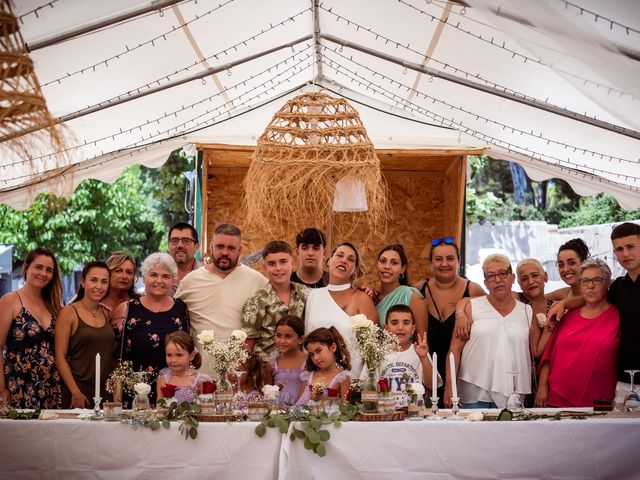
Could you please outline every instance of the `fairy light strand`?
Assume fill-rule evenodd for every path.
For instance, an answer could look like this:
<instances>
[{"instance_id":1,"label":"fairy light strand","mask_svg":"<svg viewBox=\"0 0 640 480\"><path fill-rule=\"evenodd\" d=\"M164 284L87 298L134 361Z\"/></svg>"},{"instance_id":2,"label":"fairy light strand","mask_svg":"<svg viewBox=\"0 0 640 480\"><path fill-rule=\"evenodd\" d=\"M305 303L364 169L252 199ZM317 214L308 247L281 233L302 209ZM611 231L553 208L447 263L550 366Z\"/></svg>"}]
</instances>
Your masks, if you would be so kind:
<instances>
[{"instance_id":1,"label":"fairy light strand","mask_svg":"<svg viewBox=\"0 0 640 480\"><path fill-rule=\"evenodd\" d=\"M615 26L625 31L628 36L632 32L640 35L640 31L634 28L616 21L596 12L590 10L568 1L564 0L556 0L561 3L562 3L567 11L570 7L579 12L580 15L583 16L587 14L593 17L596 24L599 20L609 24L611 30Z\"/></svg>"},{"instance_id":2,"label":"fairy light strand","mask_svg":"<svg viewBox=\"0 0 640 480\"><path fill-rule=\"evenodd\" d=\"M40 11L45 9L46 8L51 8L53 9L55 4L59 1L57 0L52 0L48 2L47 3L37 7L19 16L18 19L22 25L23 23L24 25L24 18L33 15L37 18L39 18L39 13Z\"/></svg>"},{"instance_id":3,"label":"fairy light strand","mask_svg":"<svg viewBox=\"0 0 640 480\"><path fill-rule=\"evenodd\" d=\"M536 139L545 141L549 144L553 144L579 152L608 159L608 161L618 161L618 163L625 162L635 164L639 164L640 160L631 160L594 151L542 136L541 133L535 134L532 130L528 131L516 128L492 119L482 114L478 114L458 106L416 90L381 73L342 54L338 51L326 46L322 46L327 50L356 65L361 68L365 69L372 74L373 78L378 77L393 84L397 84L399 88L410 88L413 93L427 100L439 103L445 106L459 111L482 120L492 123L506 130L510 130L514 133L519 133ZM341 63L336 60L335 63Z\"/></svg>"},{"instance_id":4,"label":"fairy light strand","mask_svg":"<svg viewBox=\"0 0 640 480\"><path fill-rule=\"evenodd\" d=\"M443 21L440 17L435 16L413 5L405 0L398 0L399 3L408 7L419 13L428 17L433 21L437 21L446 25L487 44L491 47L505 51L512 58L518 57L522 59L524 63L531 62L550 69L564 75L567 75L580 81L585 85L593 86L597 89L602 88L606 90L608 94L615 93L621 96L627 96L636 101L640 101L635 95L621 90L617 88L586 78L543 61L538 58L531 57L513 49L508 47L505 41L496 41L495 37L486 38L479 34L472 31L462 28L460 22L454 24L447 19ZM495 29L492 25L482 24L490 28Z\"/></svg>"},{"instance_id":5,"label":"fairy light strand","mask_svg":"<svg viewBox=\"0 0 640 480\"><path fill-rule=\"evenodd\" d=\"M309 51L313 46L307 43L304 49L286 58L264 70L227 88L223 91L207 97L198 101L144 122L126 129L89 141L85 139L81 144L70 147L64 150L58 151L32 158L30 161L20 161L4 165L8 166L28 163L49 158L56 155L79 149L88 145L97 146L100 141L113 140L121 135L130 134L136 130L140 130L153 124L172 117L177 117L181 113L206 102L210 102L224 93L228 93L233 90L238 90L240 86L244 86L251 83L255 79L267 73L277 70L291 62L297 62L253 88L240 94L212 110L208 110L177 125L167 130L163 133L183 127L199 118L222 109L228 104L235 108L238 108L237 100L262 87L266 87L271 84L265 91L272 90L276 84L275 79L279 78L313 56ZM14 177L8 180L30 177L26 175L21 177ZM138 142L128 145L128 147L134 146ZM259 96L265 93L261 92ZM248 97L252 99L257 97Z\"/></svg>"},{"instance_id":6,"label":"fairy light strand","mask_svg":"<svg viewBox=\"0 0 640 480\"><path fill-rule=\"evenodd\" d=\"M515 152L525 151L530 156L548 163L567 164L577 168L592 170L593 174L597 172L622 178L640 180L638 177L608 171L573 162L570 158L564 159L541 153L523 146L519 145L491 136L467 126L461 121L456 121L453 117L450 119L431 111L424 107L411 102L373 82L355 72L348 70L341 64L329 60L327 56L331 68L354 83L360 86L392 101L399 107L428 117L439 123L448 127L454 127L474 137L493 144L501 146ZM409 91L412 87L400 84L404 88ZM548 157L552 162L542 159Z\"/></svg>"}]
</instances>

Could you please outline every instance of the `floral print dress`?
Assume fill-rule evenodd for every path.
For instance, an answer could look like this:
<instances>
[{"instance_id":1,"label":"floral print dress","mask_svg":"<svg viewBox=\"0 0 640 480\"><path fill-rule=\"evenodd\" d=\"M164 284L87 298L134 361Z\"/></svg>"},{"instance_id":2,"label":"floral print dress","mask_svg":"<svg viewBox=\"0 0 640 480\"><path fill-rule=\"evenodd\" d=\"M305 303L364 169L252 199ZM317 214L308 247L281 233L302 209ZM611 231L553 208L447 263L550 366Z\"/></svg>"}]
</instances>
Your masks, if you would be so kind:
<instances>
[{"instance_id":1,"label":"floral print dress","mask_svg":"<svg viewBox=\"0 0 640 480\"><path fill-rule=\"evenodd\" d=\"M154 312L147 309L138 298L129 301L127 317L123 323L122 334L122 359L131 361L134 372L144 371L149 374L151 387L150 401L155 404L156 392L155 380L160 370L166 366L165 347L165 339L167 335L178 330L189 331L189 317L186 305L181 299L174 299L174 304L171 309L161 312Z\"/></svg>"},{"instance_id":2,"label":"floral print dress","mask_svg":"<svg viewBox=\"0 0 640 480\"><path fill-rule=\"evenodd\" d=\"M49 328L45 330L35 317L23 306L20 312L13 320L7 337L4 373L7 387L10 392L12 406L16 408L30 408L55 409L60 408L61 396L61 381L59 373L55 366L53 333L56 319L52 318Z\"/></svg>"}]
</instances>

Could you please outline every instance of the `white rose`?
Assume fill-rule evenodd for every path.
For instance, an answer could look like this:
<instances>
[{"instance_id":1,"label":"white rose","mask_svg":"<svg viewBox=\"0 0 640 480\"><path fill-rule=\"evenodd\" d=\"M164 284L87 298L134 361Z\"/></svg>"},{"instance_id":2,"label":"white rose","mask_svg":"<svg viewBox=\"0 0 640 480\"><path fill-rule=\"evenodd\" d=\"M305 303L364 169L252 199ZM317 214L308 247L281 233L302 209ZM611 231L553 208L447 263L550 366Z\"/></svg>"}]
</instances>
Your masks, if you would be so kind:
<instances>
[{"instance_id":1,"label":"white rose","mask_svg":"<svg viewBox=\"0 0 640 480\"><path fill-rule=\"evenodd\" d=\"M482 412L476 411L477 412L472 412L466 416L467 420L472 421L483 421L484 419L484 415Z\"/></svg>"},{"instance_id":2,"label":"white rose","mask_svg":"<svg viewBox=\"0 0 640 480\"><path fill-rule=\"evenodd\" d=\"M140 382L141 383L136 383L134 386L134 391L139 395L147 395L150 393L151 389L150 385L146 383Z\"/></svg>"},{"instance_id":3,"label":"white rose","mask_svg":"<svg viewBox=\"0 0 640 480\"><path fill-rule=\"evenodd\" d=\"M200 343L204 345L207 344L211 343L214 341L215 335L213 330L203 330L199 335L198 333L197 338Z\"/></svg>"},{"instance_id":4,"label":"white rose","mask_svg":"<svg viewBox=\"0 0 640 480\"><path fill-rule=\"evenodd\" d=\"M372 328L375 326L371 320L367 318L365 314L358 314L351 317L352 323L352 328L356 329L363 328Z\"/></svg>"},{"instance_id":5,"label":"white rose","mask_svg":"<svg viewBox=\"0 0 640 480\"><path fill-rule=\"evenodd\" d=\"M276 400L278 396L280 389L278 386L274 385L264 385L262 389L262 392L267 400Z\"/></svg>"},{"instance_id":6,"label":"white rose","mask_svg":"<svg viewBox=\"0 0 640 480\"><path fill-rule=\"evenodd\" d=\"M244 342L246 340L247 336L246 332L242 330L235 330L231 333L230 338L232 339L240 342Z\"/></svg>"},{"instance_id":7,"label":"white rose","mask_svg":"<svg viewBox=\"0 0 640 480\"><path fill-rule=\"evenodd\" d=\"M538 324L540 328L544 328L547 324L547 317L546 315L542 313L538 313L536 316L538 323Z\"/></svg>"},{"instance_id":8,"label":"white rose","mask_svg":"<svg viewBox=\"0 0 640 480\"><path fill-rule=\"evenodd\" d=\"M420 396L425 394L425 389L422 383L411 383L410 386L411 392L416 395Z\"/></svg>"}]
</instances>

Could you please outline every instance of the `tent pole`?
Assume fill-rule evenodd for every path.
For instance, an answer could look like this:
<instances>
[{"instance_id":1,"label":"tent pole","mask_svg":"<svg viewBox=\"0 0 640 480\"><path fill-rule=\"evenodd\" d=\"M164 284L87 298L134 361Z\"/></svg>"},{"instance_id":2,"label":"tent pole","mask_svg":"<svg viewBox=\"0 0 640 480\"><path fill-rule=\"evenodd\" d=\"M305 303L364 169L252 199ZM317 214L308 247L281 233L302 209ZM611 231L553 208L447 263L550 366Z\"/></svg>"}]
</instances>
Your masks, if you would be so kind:
<instances>
[{"instance_id":1,"label":"tent pole","mask_svg":"<svg viewBox=\"0 0 640 480\"><path fill-rule=\"evenodd\" d=\"M302 42L312 39L313 35L309 34L291 42L286 43L247 57L215 67L208 68L199 73L155 87L124 97L119 97L114 100L108 100L94 106L71 113L54 119L54 124L59 124L93 113L149 95L184 84L207 77L232 68L236 66L286 48L290 48ZM2 137L0 137L0 143L49 127L49 124L39 124Z\"/></svg>"},{"instance_id":2,"label":"tent pole","mask_svg":"<svg viewBox=\"0 0 640 480\"><path fill-rule=\"evenodd\" d=\"M412 70L493 95L574 120L607 130L615 133L636 139L640 139L640 132L622 127L548 103L540 101L532 97L497 89L463 78L425 66L404 60L352 42L347 41L329 34L320 33L320 38L329 41L399 65Z\"/></svg>"},{"instance_id":3,"label":"tent pole","mask_svg":"<svg viewBox=\"0 0 640 480\"><path fill-rule=\"evenodd\" d=\"M112 16L86 25L71 29L65 32L56 34L44 39L30 43L25 44L27 52L31 52L63 42L85 34L93 32L151 12L158 11L176 4L183 2L185 0L154 0L148 4L130 11Z\"/></svg>"},{"instance_id":4,"label":"tent pole","mask_svg":"<svg viewBox=\"0 0 640 480\"><path fill-rule=\"evenodd\" d=\"M312 7L314 27L314 45L316 57L316 72L314 80L323 78L322 58L322 54L320 44L321 33L320 26L318 10L318 0L312 0Z\"/></svg>"}]
</instances>

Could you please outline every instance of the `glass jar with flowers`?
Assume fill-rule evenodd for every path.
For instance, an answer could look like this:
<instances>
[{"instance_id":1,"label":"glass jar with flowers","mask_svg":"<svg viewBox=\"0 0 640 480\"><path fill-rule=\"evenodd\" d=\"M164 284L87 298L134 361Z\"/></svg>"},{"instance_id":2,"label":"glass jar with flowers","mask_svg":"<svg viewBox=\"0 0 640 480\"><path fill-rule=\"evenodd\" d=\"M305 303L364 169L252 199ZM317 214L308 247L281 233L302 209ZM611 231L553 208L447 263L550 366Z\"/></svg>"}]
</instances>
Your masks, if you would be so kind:
<instances>
[{"instance_id":1,"label":"glass jar with flowers","mask_svg":"<svg viewBox=\"0 0 640 480\"><path fill-rule=\"evenodd\" d=\"M378 371L382 363L387 355L398 350L398 343L396 337L392 334L376 325L363 314L359 314L352 317L352 325L355 347L366 365L367 371L367 376L361 392L361 397L363 409L365 413L377 413L378 409L379 386L377 380Z\"/></svg>"},{"instance_id":2,"label":"glass jar with flowers","mask_svg":"<svg viewBox=\"0 0 640 480\"><path fill-rule=\"evenodd\" d=\"M150 408L149 394L151 390L151 388L149 384L143 382L139 382L134 385L134 389L135 395L132 404L132 410L146 410Z\"/></svg>"},{"instance_id":3,"label":"glass jar with flowers","mask_svg":"<svg viewBox=\"0 0 640 480\"><path fill-rule=\"evenodd\" d=\"M228 373L236 370L236 368L247 360L248 356L247 352L244 347L244 342L247 337L246 333L241 330L234 330L228 339L222 340L216 339L213 330L204 330L196 336L198 340L203 346L204 354L205 359L208 363L211 370L216 372L218 376L217 388L215 393L216 413L221 414L232 414L233 389L228 377Z\"/></svg>"},{"instance_id":4,"label":"glass jar with flowers","mask_svg":"<svg viewBox=\"0 0 640 480\"><path fill-rule=\"evenodd\" d=\"M388 379L380 379L378 381L379 393L377 409L378 413L383 414L395 413L395 399L391 392L391 387L390 383Z\"/></svg>"}]
</instances>

